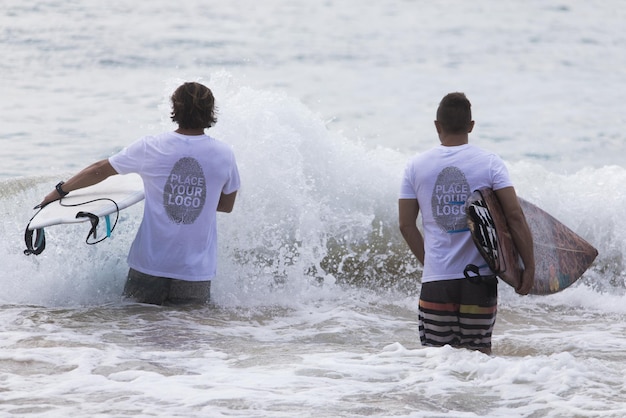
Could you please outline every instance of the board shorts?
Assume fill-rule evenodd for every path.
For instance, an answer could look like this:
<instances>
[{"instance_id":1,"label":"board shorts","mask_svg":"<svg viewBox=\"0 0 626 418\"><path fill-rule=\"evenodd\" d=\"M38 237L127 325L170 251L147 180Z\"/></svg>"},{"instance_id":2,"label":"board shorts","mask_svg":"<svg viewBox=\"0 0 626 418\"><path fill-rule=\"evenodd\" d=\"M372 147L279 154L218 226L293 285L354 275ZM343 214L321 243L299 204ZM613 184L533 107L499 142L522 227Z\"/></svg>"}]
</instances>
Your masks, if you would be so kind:
<instances>
[{"instance_id":1,"label":"board shorts","mask_svg":"<svg viewBox=\"0 0 626 418\"><path fill-rule=\"evenodd\" d=\"M491 352L491 338L496 319L497 307L497 278L492 276L471 279L459 279L428 282L422 284L419 305L419 336L423 346L440 346L449 345L454 347L480 350L486 352Z\"/></svg>"},{"instance_id":2,"label":"board shorts","mask_svg":"<svg viewBox=\"0 0 626 418\"><path fill-rule=\"evenodd\" d=\"M124 296L139 303L145 303L159 305L205 304L209 302L211 281L188 281L154 276L142 273L131 268L129 271L123 294Z\"/></svg>"}]
</instances>

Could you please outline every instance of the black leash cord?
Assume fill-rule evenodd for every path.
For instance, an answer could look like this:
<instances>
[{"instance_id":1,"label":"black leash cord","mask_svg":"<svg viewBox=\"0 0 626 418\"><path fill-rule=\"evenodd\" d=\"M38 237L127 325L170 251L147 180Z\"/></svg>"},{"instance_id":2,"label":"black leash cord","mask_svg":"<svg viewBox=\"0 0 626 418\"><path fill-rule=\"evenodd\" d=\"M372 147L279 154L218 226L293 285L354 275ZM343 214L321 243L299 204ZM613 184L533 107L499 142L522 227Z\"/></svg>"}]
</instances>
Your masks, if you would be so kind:
<instances>
[{"instance_id":1,"label":"black leash cord","mask_svg":"<svg viewBox=\"0 0 626 418\"><path fill-rule=\"evenodd\" d=\"M25 230L25 243L27 248L23 251L25 255L38 255L42 253L45 248L45 233L44 228L39 228L35 230L29 230L30 223L39 212L42 209L39 209L31 218L28 223ZM36 233L35 243L33 245L33 235Z\"/></svg>"},{"instance_id":2,"label":"black leash cord","mask_svg":"<svg viewBox=\"0 0 626 418\"><path fill-rule=\"evenodd\" d=\"M77 207L98 201L107 200L113 203L116 209L116 217L112 227L107 229L107 235L99 240L91 242L88 240L93 234L93 240L97 239L97 226L99 222L99 218L95 215L90 213L81 211L76 214L76 218L85 217L89 218L92 226L85 240L86 245L94 245L108 238L115 228L118 222L120 209L116 202L112 199L106 198L99 198L88 201L74 204L63 204L62 199L59 200L60 205L64 207ZM25 231L25 240L26 248L23 253L26 255L38 255L42 253L45 248L46 241L44 228L39 228L35 230L30 230L29 228L32 221L43 208L39 208L39 210L32 216L27 225ZM33 235L35 235L35 240L33 243Z\"/></svg>"}]
</instances>

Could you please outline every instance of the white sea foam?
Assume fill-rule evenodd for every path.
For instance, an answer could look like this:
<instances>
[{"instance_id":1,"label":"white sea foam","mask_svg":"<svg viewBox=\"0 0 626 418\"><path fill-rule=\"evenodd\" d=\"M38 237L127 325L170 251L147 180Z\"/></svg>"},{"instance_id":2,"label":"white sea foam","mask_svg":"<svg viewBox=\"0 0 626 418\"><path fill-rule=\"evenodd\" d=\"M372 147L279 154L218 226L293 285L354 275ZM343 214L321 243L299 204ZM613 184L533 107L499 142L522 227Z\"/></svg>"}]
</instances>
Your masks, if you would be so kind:
<instances>
[{"instance_id":1,"label":"white sea foam","mask_svg":"<svg viewBox=\"0 0 626 418\"><path fill-rule=\"evenodd\" d=\"M163 416L320 417L355 416L438 417L584 416L621 417L626 415L626 331L624 241L625 122L620 105L626 57L623 32L624 10L617 2L500 2L494 1L297 3L272 0L260 6L240 0L207 6L202 2L149 2L9 2L0 20L0 49L4 55L0 114L3 163L0 169L0 261L3 267L0 301L0 414L19 416ZM421 348L417 328L417 296L420 269L397 233L396 199L402 170L409 157L436 144L432 121L439 98L453 89L467 92L478 124L470 140L505 157L519 195L544 208L599 249L597 261L577 284L556 295L520 297L502 284L492 357L464 350ZM96 159L107 157L140 136L170 128L168 96L182 79L198 79L212 86L219 106L218 123L210 133L234 145L243 180L234 213L219 216L220 246L219 274L212 286L213 306L200 309L178 309L128 304L120 299L127 269L125 257L141 216L141 205L125 210L112 238L92 247L83 243L88 226L48 227L46 251L38 257L24 257L23 231L36 203L58 181Z\"/></svg>"}]
</instances>

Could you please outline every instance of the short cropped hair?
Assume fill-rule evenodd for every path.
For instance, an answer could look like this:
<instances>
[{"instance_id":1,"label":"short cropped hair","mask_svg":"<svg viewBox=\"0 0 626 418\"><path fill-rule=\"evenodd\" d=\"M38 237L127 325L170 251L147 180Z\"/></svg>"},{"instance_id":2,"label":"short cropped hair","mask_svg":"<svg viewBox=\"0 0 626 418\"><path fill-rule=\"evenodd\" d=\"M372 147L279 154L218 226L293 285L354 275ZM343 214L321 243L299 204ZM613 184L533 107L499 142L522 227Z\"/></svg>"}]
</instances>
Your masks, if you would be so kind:
<instances>
[{"instance_id":1,"label":"short cropped hair","mask_svg":"<svg viewBox=\"0 0 626 418\"><path fill-rule=\"evenodd\" d=\"M470 129L472 119L471 108L471 104L464 93L454 92L444 96L439 105L436 117L442 128L446 133L456 134L467 133Z\"/></svg>"},{"instance_id":2,"label":"short cropped hair","mask_svg":"<svg viewBox=\"0 0 626 418\"><path fill-rule=\"evenodd\" d=\"M215 100L213 94L209 88L197 82L186 82L177 88L171 97L172 108L171 115L171 119L178 124L180 128L187 129L200 129L209 128L217 122L216 114Z\"/></svg>"}]
</instances>

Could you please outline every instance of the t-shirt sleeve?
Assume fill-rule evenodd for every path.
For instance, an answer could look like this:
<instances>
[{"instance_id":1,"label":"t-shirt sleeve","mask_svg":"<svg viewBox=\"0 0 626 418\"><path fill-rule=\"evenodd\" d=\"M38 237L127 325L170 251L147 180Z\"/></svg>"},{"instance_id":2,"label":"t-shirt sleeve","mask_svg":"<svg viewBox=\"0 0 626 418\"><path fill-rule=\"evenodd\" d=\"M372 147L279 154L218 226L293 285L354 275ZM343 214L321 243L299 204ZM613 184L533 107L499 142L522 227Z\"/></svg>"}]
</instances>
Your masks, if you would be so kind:
<instances>
[{"instance_id":1,"label":"t-shirt sleeve","mask_svg":"<svg viewBox=\"0 0 626 418\"><path fill-rule=\"evenodd\" d=\"M145 159L145 141L143 138L137 141L136 141L118 153L110 157L109 158L109 162L114 169L120 174L126 174L139 172Z\"/></svg>"},{"instance_id":2,"label":"t-shirt sleeve","mask_svg":"<svg viewBox=\"0 0 626 418\"><path fill-rule=\"evenodd\" d=\"M231 167L229 177L222 190L223 194L230 194L236 191L240 188L240 178L234 154L231 154Z\"/></svg>"},{"instance_id":3,"label":"t-shirt sleeve","mask_svg":"<svg viewBox=\"0 0 626 418\"><path fill-rule=\"evenodd\" d=\"M492 158L491 170L492 176L492 188L494 191L508 187L512 187L513 185L507 168L503 160L495 154Z\"/></svg>"},{"instance_id":4,"label":"t-shirt sleeve","mask_svg":"<svg viewBox=\"0 0 626 418\"><path fill-rule=\"evenodd\" d=\"M416 199L417 197L416 192L413 186L413 180L414 176L412 175L413 171L413 168L411 164L408 164L405 169L400 189L399 199Z\"/></svg>"}]
</instances>

